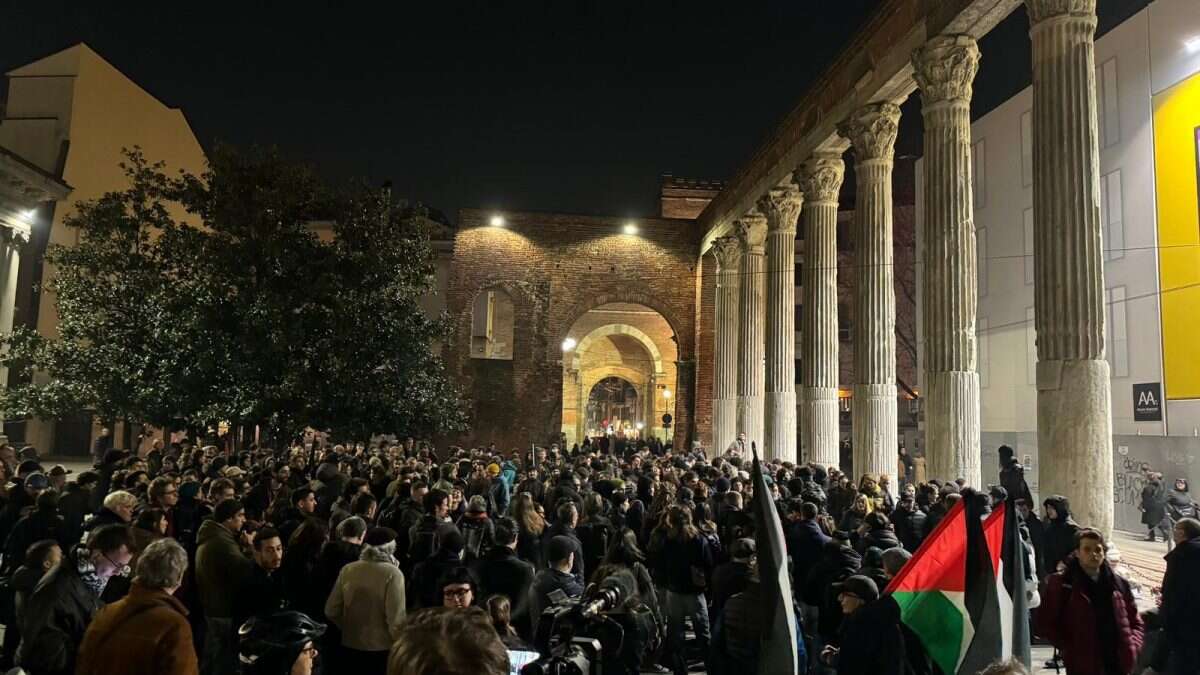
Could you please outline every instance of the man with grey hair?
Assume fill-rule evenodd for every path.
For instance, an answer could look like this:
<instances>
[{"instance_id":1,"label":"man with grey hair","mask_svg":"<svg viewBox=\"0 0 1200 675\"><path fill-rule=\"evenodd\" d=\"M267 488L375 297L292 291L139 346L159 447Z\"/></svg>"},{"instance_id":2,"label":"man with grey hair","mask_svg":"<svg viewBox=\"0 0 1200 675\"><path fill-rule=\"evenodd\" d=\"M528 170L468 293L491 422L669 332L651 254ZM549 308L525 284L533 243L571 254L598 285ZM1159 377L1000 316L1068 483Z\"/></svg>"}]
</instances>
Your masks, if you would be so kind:
<instances>
[{"instance_id":1,"label":"man with grey hair","mask_svg":"<svg viewBox=\"0 0 1200 675\"><path fill-rule=\"evenodd\" d=\"M79 651L77 675L98 675L112 673L171 673L175 675L198 675L199 668L186 608L172 595L180 586L187 567L187 556L182 546L173 539L165 538L149 544L141 554L130 592L126 597L100 610L88 628Z\"/></svg>"}]
</instances>

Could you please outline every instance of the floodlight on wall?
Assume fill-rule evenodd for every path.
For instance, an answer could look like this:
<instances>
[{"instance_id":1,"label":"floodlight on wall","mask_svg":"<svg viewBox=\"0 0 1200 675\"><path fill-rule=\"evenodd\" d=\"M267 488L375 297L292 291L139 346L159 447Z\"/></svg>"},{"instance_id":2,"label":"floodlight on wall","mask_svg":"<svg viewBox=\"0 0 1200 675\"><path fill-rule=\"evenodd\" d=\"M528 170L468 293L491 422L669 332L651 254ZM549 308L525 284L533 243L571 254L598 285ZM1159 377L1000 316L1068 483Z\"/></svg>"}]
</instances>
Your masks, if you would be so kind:
<instances>
[{"instance_id":1,"label":"floodlight on wall","mask_svg":"<svg viewBox=\"0 0 1200 675\"><path fill-rule=\"evenodd\" d=\"M36 209L27 209L19 212L19 218L23 221L27 223L31 223L34 221L36 214Z\"/></svg>"},{"instance_id":2,"label":"floodlight on wall","mask_svg":"<svg viewBox=\"0 0 1200 675\"><path fill-rule=\"evenodd\" d=\"M624 224L623 230L624 234L629 235L637 235L639 230L636 224L632 222Z\"/></svg>"},{"instance_id":3,"label":"floodlight on wall","mask_svg":"<svg viewBox=\"0 0 1200 675\"><path fill-rule=\"evenodd\" d=\"M668 388L664 388L663 392L662 393L663 398L668 400L671 398L672 394L671 390Z\"/></svg>"},{"instance_id":4,"label":"floodlight on wall","mask_svg":"<svg viewBox=\"0 0 1200 675\"><path fill-rule=\"evenodd\" d=\"M642 431L644 428L644 423L640 421L636 423L636 427L638 431Z\"/></svg>"},{"instance_id":5,"label":"floodlight on wall","mask_svg":"<svg viewBox=\"0 0 1200 675\"><path fill-rule=\"evenodd\" d=\"M489 224L494 227L503 227L505 224L505 220L502 216L498 215L494 215L489 219Z\"/></svg>"},{"instance_id":6,"label":"floodlight on wall","mask_svg":"<svg viewBox=\"0 0 1200 675\"><path fill-rule=\"evenodd\" d=\"M570 351L576 347L577 343L575 339L570 337L568 337L563 340L561 347L562 347L562 351L566 352Z\"/></svg>"},{"instance_id":7,"label":"floodlight on wall","mask_svg":"<svg viewBox=\"0 0 1200 675\"><path fill-rule=\"evenodd\" d=\"M1184 40L1184 49L1190 54L1194 54L1200 52L1200 35L1197 35Z\"/></svg>"}]
</instances>

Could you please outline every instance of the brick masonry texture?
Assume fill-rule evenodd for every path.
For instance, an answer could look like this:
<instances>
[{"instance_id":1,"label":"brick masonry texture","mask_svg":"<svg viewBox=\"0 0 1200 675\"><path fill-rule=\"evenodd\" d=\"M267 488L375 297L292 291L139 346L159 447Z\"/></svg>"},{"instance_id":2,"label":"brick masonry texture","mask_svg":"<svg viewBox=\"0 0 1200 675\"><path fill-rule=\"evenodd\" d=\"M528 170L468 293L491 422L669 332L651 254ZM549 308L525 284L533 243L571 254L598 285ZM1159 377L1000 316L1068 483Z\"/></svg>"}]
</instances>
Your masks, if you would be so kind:
<instances>
[{"instance_id":1,"label":"brick masonry texture","mask_svg":"<svg viewBox=\"0 0 1200 675\"><path fill-rule=\"evenodd\" d=\"M626 219L558 214L504 212L504 227L489 226L492 212L461 210L446 306L456 331L446 346L447 363L469 402L471 421L469 434L456 440L462 444L495 442L502 449L523 448L532 443L545 444L557 439L562 425L563 357L561 343L587 311L609 303L637 303L659 312L675 332L679 365L674 417L675 446L687 445L695 436L694 411L712 408L697 398L695 379L711 381L711 358L696 363L699 236L692 221L673 219L639 219L637 235L622 234ZM490 287L503 289L513 301L515 325L512 361L470 359L471 306L477 293Z\"/></svg>"}]
</instances>

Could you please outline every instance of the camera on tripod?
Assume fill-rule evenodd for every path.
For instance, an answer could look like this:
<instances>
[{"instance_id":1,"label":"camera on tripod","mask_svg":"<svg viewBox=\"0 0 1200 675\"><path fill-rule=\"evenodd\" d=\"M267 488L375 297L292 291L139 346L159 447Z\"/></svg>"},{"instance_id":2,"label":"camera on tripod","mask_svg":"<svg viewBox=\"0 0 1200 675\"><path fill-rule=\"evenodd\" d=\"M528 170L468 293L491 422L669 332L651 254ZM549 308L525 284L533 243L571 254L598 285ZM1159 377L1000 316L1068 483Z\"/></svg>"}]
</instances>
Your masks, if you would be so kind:
<instances>
[{"instance_id":1,"label":"camera on tripod","mask_svg":"<svg viewBox=\"0 0 1200 675\"><path fill-rule=\"evenodd\" d=\"M621 605L625 600L626 592L616 579L610 577L597 586L592 586L578 599L556 603L545 609L538 622L535 645L544 656L522 667L520 671L521 675L601 675L604 655L602 645L619 648L624 636L622 627L603 614Z\"/></svg>"}]
</instances>

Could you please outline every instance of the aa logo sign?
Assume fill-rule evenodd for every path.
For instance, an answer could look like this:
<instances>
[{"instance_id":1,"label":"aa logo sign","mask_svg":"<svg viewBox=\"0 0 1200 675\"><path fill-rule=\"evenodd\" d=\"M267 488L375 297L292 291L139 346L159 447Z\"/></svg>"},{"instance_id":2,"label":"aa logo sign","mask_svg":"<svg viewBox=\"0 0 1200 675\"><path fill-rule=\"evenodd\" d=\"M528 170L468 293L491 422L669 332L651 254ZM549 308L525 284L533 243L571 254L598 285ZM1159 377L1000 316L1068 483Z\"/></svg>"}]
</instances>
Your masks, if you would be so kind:
<instances>
[{"instance_id":1,"label":"aa logo sign","mask_svg":"<svg viewBox=\"0 0 1200 675\"><path fill-rule=\"evenodd\" d=\"M1162 399L1160 383L1133 384L1134 416L1134 421L1162 421Z\"/></svg>"}]
</instances>

